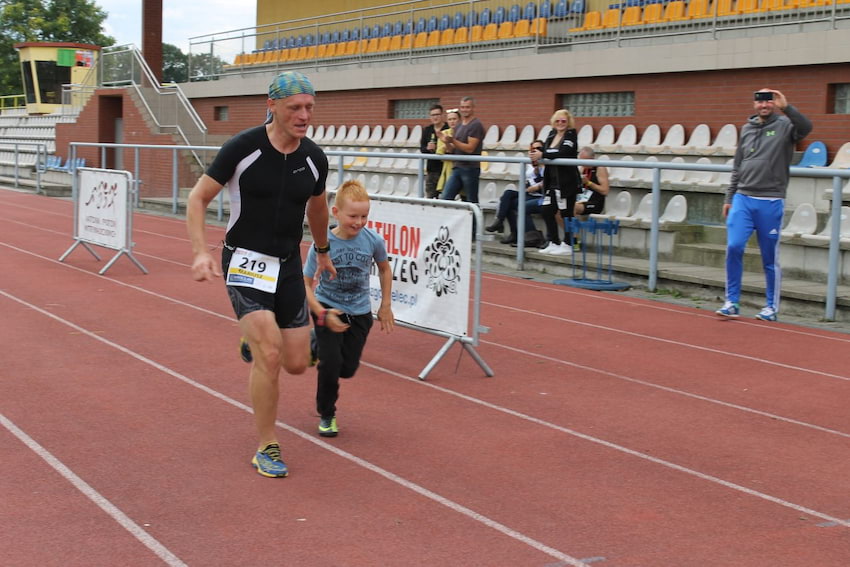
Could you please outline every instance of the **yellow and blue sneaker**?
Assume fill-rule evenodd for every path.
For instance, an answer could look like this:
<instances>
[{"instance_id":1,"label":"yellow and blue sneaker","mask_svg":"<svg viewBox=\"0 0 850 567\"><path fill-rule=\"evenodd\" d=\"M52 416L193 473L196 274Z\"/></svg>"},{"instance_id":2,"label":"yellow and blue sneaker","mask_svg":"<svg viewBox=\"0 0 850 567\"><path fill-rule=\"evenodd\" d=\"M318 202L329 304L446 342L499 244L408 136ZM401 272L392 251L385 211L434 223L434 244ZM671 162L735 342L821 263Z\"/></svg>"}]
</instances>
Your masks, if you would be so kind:
<instances>
[{"instance_id":1,"label":"yellow and blue sneaker","mask_svg":"<svg viewBox=\"0 0 850 567\"><path fill-rule=\"evenodd\" d=\"M279 444L273 443L266 446L263 450L257 451L252 460L252 465L260 475L273 478L280 477L286 477L288 473L287 465L282 461Z\"/></svg>"},{"instance_id":2,"label":"yellow and blue sneaker","mask_svg":"<svg viewBox=\"0 0 850 567\"><path fill-rule=\"evenodd\" d=\"M326 418L322 417L319 424L318 429L319 435L323 437L336 437L338 434L338 429L337 422L335 417Z\"/></svg>"},{"instance_id":3,"label":"yellow and blue sneaker","mask_svg":"<svg viewBox=\"0 0 850 567\"><path fill-rule=\"evenodd\" d=\"M243 361L250 364L253 360L252 351L251 353L250 347L247 341L244 337L240 337L240 344L239 349L240 355Z\"/></svg>"}]
</instances>

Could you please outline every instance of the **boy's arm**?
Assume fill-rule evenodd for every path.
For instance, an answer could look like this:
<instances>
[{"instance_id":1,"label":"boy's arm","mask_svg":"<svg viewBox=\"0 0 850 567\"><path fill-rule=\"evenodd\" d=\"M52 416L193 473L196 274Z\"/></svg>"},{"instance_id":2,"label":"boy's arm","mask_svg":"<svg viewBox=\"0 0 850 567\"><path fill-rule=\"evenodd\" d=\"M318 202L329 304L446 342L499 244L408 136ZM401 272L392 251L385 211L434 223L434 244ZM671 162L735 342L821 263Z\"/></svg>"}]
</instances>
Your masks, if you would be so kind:
<instances>
[{"instance_id":1,"label":"boy's arm","mask_svg":"<svg viewBox=\"0 0 850 567\"><path fill-rule=\"evenodd\" d=\"M325 326L333 332L343 332L350 327L339 318L341 311L334 309L326 309L319 301L314 292L314 279L310 276L304 274L304 280L307 304L309 309L316 317L316 324L320 326Z\"/></svg>"},{"instance_id":2,"label":"boy's arm","mask_svg":"<svg viewBox=\"0 0 850 567\"><path fill-rule=\"evenodd\" d=\"M394 316L391 306L392 284L392 272L389 260L381 262L376 262L381 290L381 303L377 313L377 317L380 323L382 332L390 333L394 327Z\"/></svg>"}]
</instances>

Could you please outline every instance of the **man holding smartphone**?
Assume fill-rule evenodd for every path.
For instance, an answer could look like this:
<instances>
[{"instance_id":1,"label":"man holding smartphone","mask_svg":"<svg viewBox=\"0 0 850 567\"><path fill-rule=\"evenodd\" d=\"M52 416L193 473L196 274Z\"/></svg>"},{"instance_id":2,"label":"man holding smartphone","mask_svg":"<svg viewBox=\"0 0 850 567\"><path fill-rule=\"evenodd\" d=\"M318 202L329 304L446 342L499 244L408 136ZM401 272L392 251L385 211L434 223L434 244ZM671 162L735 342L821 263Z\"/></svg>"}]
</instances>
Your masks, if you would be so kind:
<instances>
[{"instance_id":1,"label":"man holding smartphone","mask_svg":"<svg viewBox=\"0 0 850 567\"><path fill-rule=\"evenodd\" d=\"M769 89L762 89L754 93L754 108L756 112L742 128L734 160L731 178L723 208L723 216L727 222L726 287L726 303L715 312L722 317L733 318L740 315L739 303L743 268L743 253L752 231L756 232L766 279L766 305L755 317L765 321L777 321L781 272L778 260L781 227L784 213L784 201L790 176L789 169L796 144L812 131L812 122L790 104L780 91Z\"/></svg>"}]
</instances>

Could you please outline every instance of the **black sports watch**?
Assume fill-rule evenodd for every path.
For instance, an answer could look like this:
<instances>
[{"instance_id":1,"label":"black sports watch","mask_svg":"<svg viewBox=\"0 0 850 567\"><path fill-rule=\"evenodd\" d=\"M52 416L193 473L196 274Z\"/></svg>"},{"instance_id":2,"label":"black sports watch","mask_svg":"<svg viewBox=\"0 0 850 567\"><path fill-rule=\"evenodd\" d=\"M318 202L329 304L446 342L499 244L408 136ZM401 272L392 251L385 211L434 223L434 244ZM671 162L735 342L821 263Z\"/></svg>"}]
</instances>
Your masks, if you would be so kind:
<instances>
[{"instance_id":1,"label":"black sports watch","mask_svg":"<svg viewBox=\"0 0 850 567\"><path fill-rule=\"evenodd\" d=\"M330 250L330 244L324 245L326 246L321 247L317 246L314 242L313 247L317 253L322 254L328 253Z\"/></svg>"}]
</instances>

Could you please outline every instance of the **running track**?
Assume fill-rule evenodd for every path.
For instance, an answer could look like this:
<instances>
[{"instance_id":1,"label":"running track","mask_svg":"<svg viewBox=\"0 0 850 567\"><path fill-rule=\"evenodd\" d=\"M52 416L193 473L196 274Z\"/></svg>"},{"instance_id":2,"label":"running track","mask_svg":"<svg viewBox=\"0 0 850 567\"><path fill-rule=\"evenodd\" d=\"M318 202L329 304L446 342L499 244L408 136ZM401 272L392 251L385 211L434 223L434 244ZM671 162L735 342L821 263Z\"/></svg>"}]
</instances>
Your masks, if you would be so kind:
<instances>
[{"instance_id":1,"label":"running track","mask_svg":"<svg viewBox=\"0 0 850 567\"><path fill-rule=\"evenodd\" d=\"M279 432L291 474L287 479L263 479L248 465L255 442L246 389L247 367L237 355L238 330L221 285L193 283L189 274L190 251L182 220L137 214L134 220L135 255L151 272L146 276L123 257L102 277L96 273L115 252L104 250L99 263L79 246L63 264L56 260L73 243L70 202L0 189L0 337L4 345L0 373L0 565L9 566L285 565L292 566L767 567L846 567L850 560L850 337L838 333L744 320L724 322L703 311L488 274L483 277L482 323L491 328L478 350L497 374L489 379L456 345L423 383L415 378L444 340L403 328L388 336L374 330L357 377L343 385L339 414L340 437L328 441L315 435L314 369L301 376L283 376ZM209 228L211 243L221 237L221 228Z\"/></svg>"}]
</instances>

